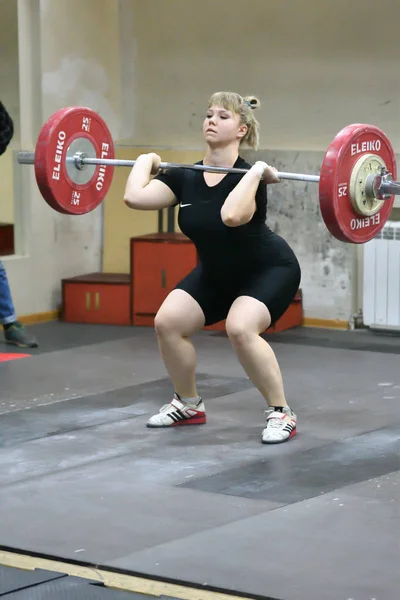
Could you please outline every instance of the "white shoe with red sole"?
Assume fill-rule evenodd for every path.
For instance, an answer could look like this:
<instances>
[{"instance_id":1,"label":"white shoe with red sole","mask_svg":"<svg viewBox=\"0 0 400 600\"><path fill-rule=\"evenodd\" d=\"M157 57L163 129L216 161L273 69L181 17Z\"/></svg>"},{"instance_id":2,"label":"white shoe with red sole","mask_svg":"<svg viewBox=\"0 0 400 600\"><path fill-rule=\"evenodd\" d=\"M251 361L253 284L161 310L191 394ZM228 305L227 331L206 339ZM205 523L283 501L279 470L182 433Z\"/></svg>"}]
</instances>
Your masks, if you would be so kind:
<instances>
[{"instance_id":1,"label":"white shoe with red sole","mask_svg":"<svg viewBox=\"0 0 400 600\"><path fill-rule=\"evenodd\" d=\"M174 394L173 400L168 404L164 405L157 414L152 416L147 423L147 427L154 428L179 426L182 425L194 425L206 423L206 416L204 404L201 397L196 405L190 405L183 402L179 399L178 394Z\"/></svg>"},{"instance_id":2,"label":"white shoe with red sole","mask_svg":"<svg viewBox=\"0 0 400 600\"><path fill-rule=\"evenodd\" d=\"M281 443L287 441L296 435L297 417L293 411L288 407L284 407L281 412L272 407L265 411L267 421L267 425L262 433L262 442L266 444L272 444Z\"/></svg>"}]
</instances>

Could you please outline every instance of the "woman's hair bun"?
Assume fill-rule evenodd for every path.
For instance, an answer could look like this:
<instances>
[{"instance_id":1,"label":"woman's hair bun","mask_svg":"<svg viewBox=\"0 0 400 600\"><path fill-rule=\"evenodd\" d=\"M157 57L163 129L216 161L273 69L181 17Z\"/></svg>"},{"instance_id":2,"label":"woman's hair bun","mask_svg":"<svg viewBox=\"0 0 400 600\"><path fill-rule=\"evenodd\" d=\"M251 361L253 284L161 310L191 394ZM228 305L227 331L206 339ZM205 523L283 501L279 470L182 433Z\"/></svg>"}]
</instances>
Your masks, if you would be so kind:
<instances>
[{"instance_id":1,"label":"woman's hair bun","mask_svg":"<svg viewBox=\"0 0 400 600\"><path fill-rule=\"evenodd\" d=\"M253 110L258 108L261 106L261 102L260 101L257 97L253 96L247 96L243 98L250 106Z\"/></svg>"}]
</instances>

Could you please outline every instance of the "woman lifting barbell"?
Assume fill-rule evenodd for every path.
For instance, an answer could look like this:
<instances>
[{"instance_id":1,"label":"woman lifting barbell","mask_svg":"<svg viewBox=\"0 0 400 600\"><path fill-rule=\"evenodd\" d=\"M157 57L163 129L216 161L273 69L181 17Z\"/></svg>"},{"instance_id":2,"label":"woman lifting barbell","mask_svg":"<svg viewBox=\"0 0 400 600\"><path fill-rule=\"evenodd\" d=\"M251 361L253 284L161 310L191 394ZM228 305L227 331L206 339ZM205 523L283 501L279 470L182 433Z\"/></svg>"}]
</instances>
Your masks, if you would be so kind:
<instances>
[{"instance_id":1,"label":"woman lifting barbell","mask_svg":"<svg viewBox=\"0 0 400 600\"><path fill-rule=\"evenodd\" d=\"M207 147L204 160L197 164L249 168L247 174L207 172L187 169L169 169L159 174L161 158L154 153L140 155L127 178L124 201L128 207L141 210L156 210L179 205L178 223L182 232L193 241L199 256L199 263L167 296L154 319L160 352L174 387L173 399L148 420L147 427L166 427L188 424L201 424L206 422L205 406L197 391L195 370L197 357L190 337L205 326L226 319L226 331L240 363L252 382L267 402L266 421L262 434L262 443L277 443L286 441L295 435L297 418L287 403L280 369L272 348L260 335L279 319L289 307L299 287L301 272L297 258L285 240L266 226L267 200L266 184L278 183L277 171L259 160L252 167L238 153L243 143L257 150L259 141L259 125L252 111L260 105L258 99L229 92L219 92L211 96L203 126L203 132Z\"/></svg>"}]
</instances>

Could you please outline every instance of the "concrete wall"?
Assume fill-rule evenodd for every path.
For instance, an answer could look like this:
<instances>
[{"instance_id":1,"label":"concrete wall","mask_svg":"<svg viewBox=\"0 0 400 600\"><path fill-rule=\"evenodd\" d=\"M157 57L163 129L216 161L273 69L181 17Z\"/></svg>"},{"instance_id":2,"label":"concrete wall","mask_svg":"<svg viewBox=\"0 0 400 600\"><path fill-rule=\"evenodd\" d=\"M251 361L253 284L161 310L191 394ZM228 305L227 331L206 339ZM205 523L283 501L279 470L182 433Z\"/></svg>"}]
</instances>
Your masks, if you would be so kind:
<instances>
[{"instance_id":1,"label":"concrete wall","mask_svg":"<svg viewBox=\"0 0 400 600\"><path fill-rule=\"evenodd\" d=\"M295 185L287 180L277 185L271 185L268 189L268 201L267 222L272 229L285 238L296 253L302 269L301 287L303 291L303 305L306 318L325 320L347 321L355 308L352 304L353 300L353 265L355 249L353 245L345 244L335 239L327 230L320 214L318 194L318 185L301 181ZM323 157L322 152L310 151L299 152L278 150L268 152L260 151L261 159L268 161L281 171L315 173L319 170ZM247 155L249 162L254 162L255 153L249 151Z\"/></svg>"},{"instance_id":2,"label":"concrete wall","mask_svg":"<svg viewBox=\"0 0 400 600\"><path fill-rule=\"evenodd\" d=\"M0 0L0 29L5 8L19 7L19 57L15 57L15 36L7 51L13 66L3 88L15 110L22 149L32 149L41 124L54 110L69 104L87 104L105 117L118 146L118 153L125 156L154 149L171 158L202 152L201 126L208 96L216 90L229 89L258 95L263 103L257 115L262 127L260 155L282 170L318 172L326 148L339 129L352 122L373 122L390 136L396 151L400 152L400 131L398 124L400 81L395 76L397 64L396 42L400 4L384 0L378 6L371 0L360 0L331 2L276 0L205 0L200 4L183 0L84 0L17 0ZM156 230L156 214L136 214L121 206L121 193L128 171L121 168L104 208L80 218L60 216L47 207L38 192L31 168L13 170L16 188L15 202L20 238L18 253L23 256L5 259L19 315L55 309L60 299L60 278L101 269L104 225L104 268L114 271L126 271L129 263L125 253L130 235ZM269 225L286 237L298 254L302 267L306 317L347 320L360 303L355 294L358 272L354 266L359 250L332 239L325 229L319 214L317 186L286 182L270 189ZM20 93L16 92L15 71L18 60Z\"/></svg>"},{"instance_id":3,"label":"concrete wall","mask_svg":"<svg viewBox=\"0 0 400 600\"><path fill-rule=\"evenodd\" d=\"M244 94L251 93L258 95L264 104L258 113L262 126L261 147L270 149L324 150L338 131L345 125L354 122L372 122L388 132L396 149L400 152L400 130L398 126L400 82L396 76L399 53L397 44L400 3L390 0L382 0L378 5L372 0L337 0L329 2L314 0L245 0L202 1L200 5L186 0L131 0L134 36L135 88L138 92L134 110L125 119L135 118L131 137L126 140L137 145L170 145L180 147L198 147L200 143L198 130L205 111L205 103L210 93L220 89L234 89Z\"/></svg>"},{"instance_id":4,"label":"concrete wall","mask_svg":"<svg viewBox=\"0 0 400 600\"><path fill-rule=\"evenodd\" d=\"M19 55L20 115L17 110L17 101L13 102L15 122L20 123L21 137L20 149L32 150L44 121L54 112L63 106L85 104L97 111L106 119L114 136L118 139L119 117L119 14L117 4L112 0L87 0L83 3L76 0L52 2L48 0L20 0L8 3L18 6L19 28ZM90 214L77 218L58 214L47 205L38 191L32 167L21 167L15 164L13 172L15 191L15 203L17 247L16 256L4 259L11 286L17 313L23 315L54 311L61 301L61 278L101 270L103 229L102 206ZM17 139L14 145L16 151L19 144ZM4 1L0 6L0 12L4 7ZM3 25L2 12L0 21Z\"/></svg>"}]
</instances>

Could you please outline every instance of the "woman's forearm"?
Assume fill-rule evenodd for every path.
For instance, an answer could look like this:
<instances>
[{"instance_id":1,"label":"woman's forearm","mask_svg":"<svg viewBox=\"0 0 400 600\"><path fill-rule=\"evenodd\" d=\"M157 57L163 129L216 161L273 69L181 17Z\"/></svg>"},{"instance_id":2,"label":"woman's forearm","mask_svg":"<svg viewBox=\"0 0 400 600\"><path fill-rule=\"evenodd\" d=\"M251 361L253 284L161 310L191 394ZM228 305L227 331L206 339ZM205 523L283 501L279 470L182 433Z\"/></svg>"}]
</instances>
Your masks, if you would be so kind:
<instances>
[{"instance_id":1,"label":"woman's forearm","mask_svg":"<svg viewBox=\"0 0 400 600\"><path fill-rule=\"evenodd\" d=\"M150 180L153 163L151 155L147 154L138 157L128 177L125 188L124 197L124 201L128 203L134 201L137 196L148 184Z\"/></svg>"},{"instance_id":2,"label":"woman's forearm","mask_svg":"<svg viewBox=\"0 0 400 600\"><path fill-rule=\"evenodd\" d=\"M256 203L255 198L258 187L260 183L260 169L253 166L242 178L226 199L221 210L221 217L225 225L232 227L238 226L246 223L250 221L256 209Z\"/></svg>"}]
</instances>

